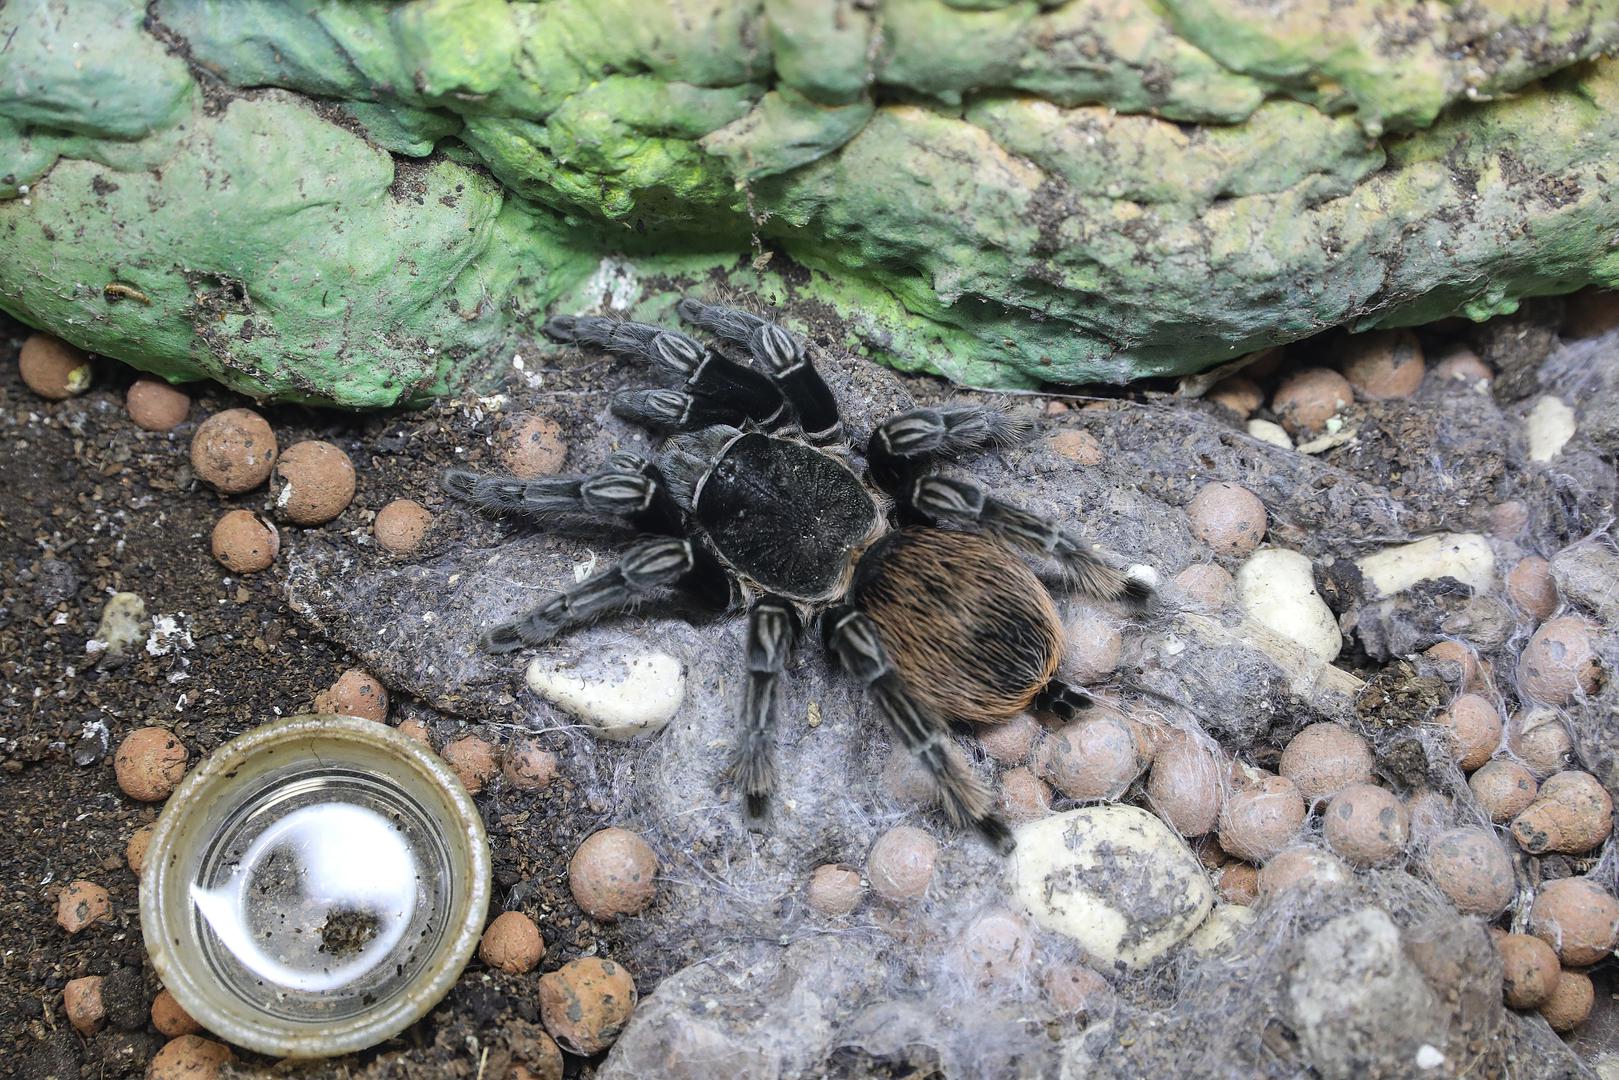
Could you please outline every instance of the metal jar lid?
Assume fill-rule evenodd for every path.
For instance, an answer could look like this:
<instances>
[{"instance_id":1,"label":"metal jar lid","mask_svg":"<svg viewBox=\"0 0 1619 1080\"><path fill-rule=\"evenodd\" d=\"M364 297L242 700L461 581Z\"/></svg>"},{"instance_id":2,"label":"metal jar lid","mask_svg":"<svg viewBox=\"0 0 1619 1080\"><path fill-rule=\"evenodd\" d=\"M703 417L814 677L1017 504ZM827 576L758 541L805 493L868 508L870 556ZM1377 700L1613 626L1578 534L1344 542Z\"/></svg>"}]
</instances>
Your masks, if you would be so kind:
<instances>
[{"instance_id":1,"label":"metal jar lid","mask_svg":"<svg viewBox=\"0 0 1619 1080\"><path fill-rule=\"evenodd\" d=\"M430 1010L449 991L470 957L483 930L490 889L490 854L480 814L442 759L383 723L335 715L303 715L255 728L224 745L186 777L165 806L151 840L141 881L140 906L143 936L158 976L180 1005L208 1030L230 1043L271 1056L306 1058L352 1053L395 1035Z\"/></svg>"}]
</instances>

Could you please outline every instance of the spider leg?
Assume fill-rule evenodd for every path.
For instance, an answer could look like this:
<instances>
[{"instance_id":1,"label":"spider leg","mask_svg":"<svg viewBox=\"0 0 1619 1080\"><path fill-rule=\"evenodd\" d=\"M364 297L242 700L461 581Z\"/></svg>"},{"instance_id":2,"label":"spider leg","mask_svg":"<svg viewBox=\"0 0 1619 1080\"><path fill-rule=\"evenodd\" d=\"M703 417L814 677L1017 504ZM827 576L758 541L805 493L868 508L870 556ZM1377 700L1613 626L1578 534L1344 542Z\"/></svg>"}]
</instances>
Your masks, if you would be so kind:
<instances>
[{"instance_id":1,"label":"spider leg","mask_svg":"<svg viewBox=\"0 0 1619 1080\"><path fill-rule=\"evenodd\" d=\"M828 610L822 617L822 629L828 648L845 671L864 684L901 743L914 754L935 781L939 800L948 818L958 826L973 825L999 852L1009 852L1014 843L1005 822L992 812L988 787L959 759L950 754L951 742L947 724L921 707L909 693L883 647L875 624L855 607L841 605Z\"/></svg>"},{"instance_id":2,"label":"spider leg","mask_svg":"<svg viewBox=\"0 0 1619 1080\"><path fill-rule=\"evenodd\" d=\"M443 475L442 485L452 495L486 511L543 521L564 515L622 519L639 531L678 536L682 530L682 517L656 467L633 454L618 454L610 461L608 470L593 474L525 480L507 475L481 475L465 470L449 470Z\"/></svg>"},{"instance_id":3,"label":"spider leg","mask_svg":"<svg viewBox=\"0 0 1619 1080\"><path fill-rule=\"evenodd\" d=\"M697 431L712 426L739 428L748 423L729 400L677 390L658 388L619 392L611 401L611 411L627 420L654 430L673 433Z\"/></svg>"},{"instance_id":4,"label":"spider leg","mask_svg":"<svg viewBox=\"0 0 1619 1080\"><path fill-rule=\"evenodd\" d=\"M930 473L914 481L907 501L919 514L937 521L981 529L1025 550L1056 559L1073 588L1101 599L1122 599L1144 605L1153 596L1150 585L1108 564L1095 546L1063 529L1059 524L994 497L972 481Z\"/></svg>"},{"instance_id":5,"label":"spider leg","mask_svg":"<svg viewBox=\"0 0 1619 1080\"><path fill-rule=\"evenodd\" d=\"M748 672L742 708L742 729L736 753L734 771L745 797L748 816L756 819L762 817L776 785L776 776L772 753L777 714L778 685L789 655L797 640L800 627L798 618L787 601L775 596L765 596L754 604L749 615L746 657Z\"/></svg>"},{"instance_id":6,"label":"spider leg","mask_svg":"<svg viewBox=\"0 0 1619 1080\"><path fill-rule=\"evenodd\" d=\"M693 298L684 298L676 307L681 318L712 333L718 338L747 348L752 356L772 377L799 420L799 425L811 442L819 445L842 439L843 429L835 397L808 357L803 342L776 324L741 310L705 304Z\"/></svg>"},{"instance_id":7,"label":"spider leg","mask_svg":"<svg viewBox=\"0 0 1619 1080\"><path fill-rule=\"evenodd\" d=\"M1029 421L993 407L962 405L910 410L890 417L874 430L867 446L867 461L874 480L894 497L904 499L910 488L932 462L962 457L987 449L1014 445L1025 440L1034 428Z\"/></svg>"},{"instance_id":8,"label":"spider leg","mask_svg":"<svg viewBox=\"0 0 1619 1080\"><path fill-rule=\"evenodd\" d=\"M617 565L551 597L519 619L492 628L482 637L485 650L500 653L545 643L565 631L596 622L607 615L627 610L641 603L668 595L700 568L693 543L686 539L656 538L641 541L628 548Z\"/></svg>"},{"instance_id":9,"label":"spider leg","mask_svg":"<svg viewBox=\"0 0 1619 1080\"><path fill-rule=\"evenodd\" d=\"M740 427L750 423L769 430L789 420L789 411L780 389L770 376L717 354L683 333L647 324L583 315L552 317L542 330L554 340L599 346L609 352L648 362L683 381L682 389L643 391L621 396L613 406L622 416L657 427L697 428L717 423Z\"/></svg>"}]
</instances>

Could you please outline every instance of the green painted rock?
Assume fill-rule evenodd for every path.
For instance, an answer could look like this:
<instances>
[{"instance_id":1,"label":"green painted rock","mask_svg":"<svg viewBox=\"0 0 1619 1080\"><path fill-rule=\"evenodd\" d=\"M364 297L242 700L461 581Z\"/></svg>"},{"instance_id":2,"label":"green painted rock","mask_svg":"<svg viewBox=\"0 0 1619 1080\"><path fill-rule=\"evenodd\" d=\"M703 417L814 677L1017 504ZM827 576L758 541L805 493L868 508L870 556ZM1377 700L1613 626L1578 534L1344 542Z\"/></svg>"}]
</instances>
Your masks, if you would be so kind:
<instances>
[{"instance_id":1,"label":"green painted rock","mask_svg":"<svg viewBox=\"0 0 1619 1080\"><path fill-rule=\"evenodd\" d=\"M1488 0L1462 5L1243 0L875 0L864 4L774 0L420 0L404 4L255 0L11 0L0 19L0 308L78 344L177 380L210 377L257 396L367 407L420 399L549 347L533 338L548 308L600 307L661 318L678 292L755 296L885 362L988 387L1113 379L1198 370L1245 352L1342 324L1358 329L1511 311L1521 298L1619 282L1619 60L1619 0Z\"/></svg>"}]
</instances>

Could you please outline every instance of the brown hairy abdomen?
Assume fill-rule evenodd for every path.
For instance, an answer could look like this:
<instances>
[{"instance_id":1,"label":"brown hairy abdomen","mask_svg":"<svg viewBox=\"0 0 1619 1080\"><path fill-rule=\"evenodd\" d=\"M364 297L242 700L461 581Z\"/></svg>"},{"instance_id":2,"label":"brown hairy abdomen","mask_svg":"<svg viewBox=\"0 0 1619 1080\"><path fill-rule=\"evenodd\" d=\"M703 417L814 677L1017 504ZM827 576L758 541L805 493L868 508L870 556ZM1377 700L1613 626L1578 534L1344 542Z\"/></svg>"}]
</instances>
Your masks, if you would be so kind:
<instances>
[{"instance_id":1,"label":"brown hairy abdomen","mask_svg":"<svg viewBox=\"0 0 1619 1080\"><path fill-rule=\"evenodd\" d=\"M1000 542L978 534L915 527L886 538L862 557L852 599L877 625L883 644L914 698L943 717L986 723L1000 723L1025 710L1054 674L1064 645L1059 617L1049 593L1025 563Z\"/></svg>"}]
</instances>

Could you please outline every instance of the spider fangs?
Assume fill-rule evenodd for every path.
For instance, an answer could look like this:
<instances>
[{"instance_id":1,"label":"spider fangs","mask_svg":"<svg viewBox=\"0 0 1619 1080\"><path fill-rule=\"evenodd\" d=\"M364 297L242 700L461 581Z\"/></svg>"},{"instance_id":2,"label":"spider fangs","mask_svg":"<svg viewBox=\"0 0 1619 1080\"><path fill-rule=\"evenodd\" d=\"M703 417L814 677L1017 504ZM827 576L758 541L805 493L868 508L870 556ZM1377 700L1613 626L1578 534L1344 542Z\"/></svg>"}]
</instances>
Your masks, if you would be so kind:
<instances>
[{"instance_id":1,"label":"spider fangs","mask_svg":"<svg viewBox=\"0 0 1619 1080\"><path fill-rule=\"evenodd\" d=\"M864 686L896 735L936 781L938 798L952 823L974 826L1001 851L1011 849L1010 831L992 811L989 790L951 750L951 724L1003 722L1031 707L1068 716L1091 703L1087 694L1054 678L1064 641L1053 598L1019 553L1054 561L1072 587L1095 597L1144 602L1151 591L1058 524L1007 503L971 481L938 473L936 465L1021 439L1027 426L994 409L971 406L914 409L882 421L866 444L864 470L857 471L833 395L794 336L753 314L685 299L678 306L679 317L750 356L753 366L671 329L592 316L555 317L544 326L548 336L642 360L680 381L680 388L625 392L612 403L615 413L672 435L653 458L616 453L600 473L528 481L452 470L443 479L449 492L483 509L554 523L567 518L615 519L641 534L616 565L551 598L516 621L490 629L483 641L494 652L532 646L645 602L678 597L714 611L748 610L747 672L734 770L751 816L762 815L776 783L772 760L778 682L804 626L817 623L829 656Z\"/></svg>"}]
</instances>

